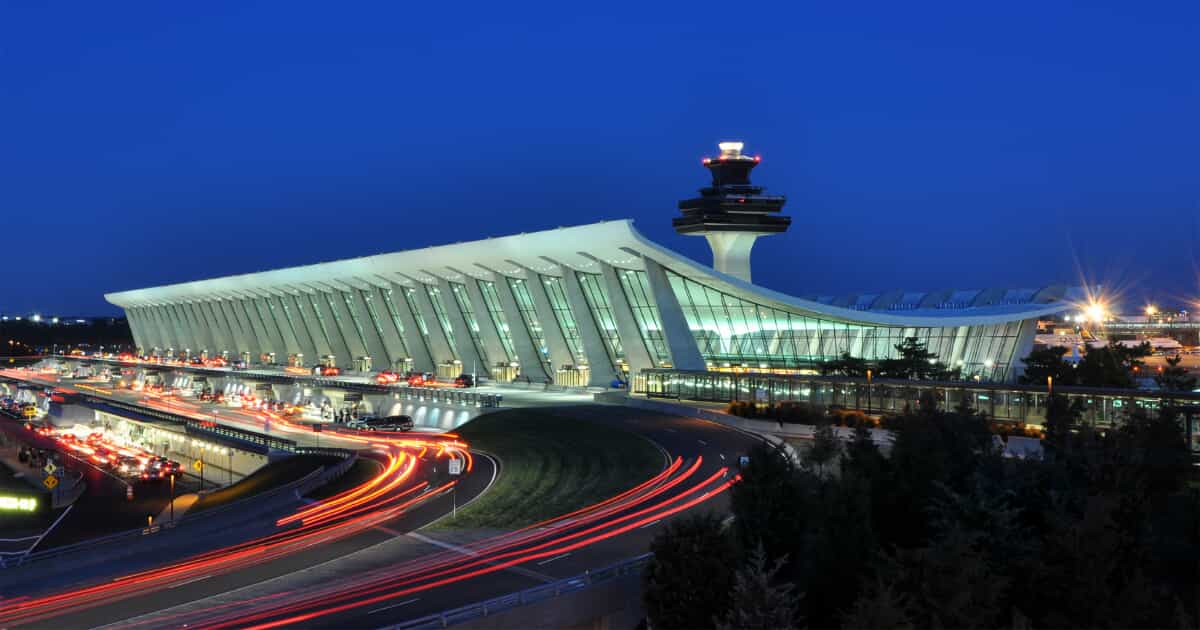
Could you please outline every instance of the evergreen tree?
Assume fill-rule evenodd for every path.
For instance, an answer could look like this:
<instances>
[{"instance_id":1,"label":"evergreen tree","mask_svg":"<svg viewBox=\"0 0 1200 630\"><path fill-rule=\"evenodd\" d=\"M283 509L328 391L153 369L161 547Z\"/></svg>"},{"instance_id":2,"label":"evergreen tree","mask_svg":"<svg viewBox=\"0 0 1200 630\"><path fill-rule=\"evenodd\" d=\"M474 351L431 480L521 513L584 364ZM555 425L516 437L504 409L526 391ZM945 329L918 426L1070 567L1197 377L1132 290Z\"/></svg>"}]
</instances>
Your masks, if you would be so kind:
<instances>
[{"instance_id":1,"label":"evergreen tree","mask_svg":"<svg viewBox=\"0 0 1200 630\"><path fill-rule=\"evenodd\" d=\"M754 549L762 545L769 558L789 557L792 565L802 557L805 543L809 500L798 477L798 472L790 460L773 448L761 443L749 452L749 464L741 470L741 480L731 488L731 509L734 516L733 529L741 549ZM796 568L788 566L788 574L793 575Z\"/></svg>"},{"instance_id":2,"label":"evergreen tree","mask_svg":"<svg viewBox=\"0 0 1200 630\"><path fill-rule=\"evenodd\" d=\"M1024 366L1024 372L1019 381L1025 384L1042 385L1047 383L1047 378L1052 378L1055 385L1072 385L1076 383L1076 375L1074 366L1064 359L1068 349L1063 347L1044 347L1035 349L1027 356L1022 359Z\"/></svg>"},{"instance_id":3,"label":"evergreen tree","mask_svg":"<svg viewBox=\"0 0 1200 630\"><path fill-rule=\"evenodd\" d=\"M815 427L813 442L804 456L804 465L811 470L815 471L818 476L824 476L825 466L837 458L841 450L841 444L831 424L824 422Z\"/></svg>"},{"instance_id":4,"label":"evergreen tree","mask_svg":"<svg viewBox=\"0 0 1200 630\"><path fill-rule=\"evenodd\" d=\"M716 627L720 630L761 630L772 629L789 630L796 627L798 614L793 584L782 581L778 575L786 562L786 557L776 559L772 566L768 566L766 553L760 544L751 553L747 563L736 573L729 609L722 618L715 620Z\"/></svg>"},{"instance_id":5,"label":"evergreen tree","mask_svg":"<svg viewBox=\"0 0 1200 630\"><path fill-rule=\"evenodd\" d=\"M711 514L700 514L669 522L650 544L654 556L643 574L643 601L651 626L657 630L689 629L711 627L714 619L727 611L733 584L732 567L737 566L737 557L733 540L722 527L720 519Z\"/></svg>"},{"instance_id":6,"label":"evergreen tree","mask_svg":"<svg viewBox=\"0 0 1200 630\"><path fill-rule=\"evenodd\" d=\"M1190 392L1196 389L1197 378L1189 373L1187 369L1180 367L1182 360L1180 354L1166 360L1167 364L1155 377L1155 381L1161 389L1170 392Z\"/></svg>"},{"instance_id":7,"label":"evergreen tree","mask_svg":"<svg viewBox=\"0 0 1200 630\"><path fill-rule=\"evenodd\" d=\"M880 375L889 378L919 380L951 380L959 377L959 368L952 369L937 360L937 355L927 349L926 344L920 341L918 337L906 337L901 343L894 346L897 356L880 361L879 365Z\"/></svg>"}]
</instances>

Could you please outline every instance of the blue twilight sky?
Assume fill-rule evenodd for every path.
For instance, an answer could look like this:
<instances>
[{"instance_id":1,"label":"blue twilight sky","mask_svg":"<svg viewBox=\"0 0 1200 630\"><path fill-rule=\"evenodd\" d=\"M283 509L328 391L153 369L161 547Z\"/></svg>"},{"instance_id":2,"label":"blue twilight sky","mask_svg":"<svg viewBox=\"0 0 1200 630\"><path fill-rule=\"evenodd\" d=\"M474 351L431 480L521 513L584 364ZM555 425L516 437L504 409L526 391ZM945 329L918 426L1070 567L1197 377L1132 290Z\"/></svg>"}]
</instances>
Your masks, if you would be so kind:
<instances>
[{"instance_id":1,"label":"blue twilight sky","mask_svg":"<svg viewBox=\"0 0 1200 630\"><path fill-rule=\"evenodd\" d=\"M755 181L789 197L792 231L758 242L755 281L793 294L1078 282L1080 275L1123 290L1135 307L1148 291L1160 301L1200 298L1200 4L1194 0L1108 3L1028 2L722 2L718 3L182 2L57 3L0 0L0 203L7 267L0 312L108 313L104 292L625 217L654 240L708 263L704 240L674 235L670 225L676 203L708 180L699 160L724 139L744 139L749 152L764 156Z\"/></svg>"}]
</instances>

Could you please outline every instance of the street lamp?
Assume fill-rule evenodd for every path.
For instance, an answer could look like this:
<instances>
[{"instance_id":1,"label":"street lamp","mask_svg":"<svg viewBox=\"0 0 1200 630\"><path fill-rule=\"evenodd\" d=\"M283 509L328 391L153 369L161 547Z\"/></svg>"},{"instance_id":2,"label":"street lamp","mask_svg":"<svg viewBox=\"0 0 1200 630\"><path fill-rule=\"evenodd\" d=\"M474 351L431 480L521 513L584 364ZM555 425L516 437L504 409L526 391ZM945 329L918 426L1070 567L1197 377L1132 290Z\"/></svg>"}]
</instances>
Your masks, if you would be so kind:
<instances>
[{"instance_id":1,"label":"street lamp","mask_svg":"<svg viewBox=\"0 0 1200 630\"><path fill-rule=\"evenodd\" d=\"M868 404L868 415L870 415L872 408L872 372L869 368L866 371L867 386Z\"/></svg>"}]
</instances>

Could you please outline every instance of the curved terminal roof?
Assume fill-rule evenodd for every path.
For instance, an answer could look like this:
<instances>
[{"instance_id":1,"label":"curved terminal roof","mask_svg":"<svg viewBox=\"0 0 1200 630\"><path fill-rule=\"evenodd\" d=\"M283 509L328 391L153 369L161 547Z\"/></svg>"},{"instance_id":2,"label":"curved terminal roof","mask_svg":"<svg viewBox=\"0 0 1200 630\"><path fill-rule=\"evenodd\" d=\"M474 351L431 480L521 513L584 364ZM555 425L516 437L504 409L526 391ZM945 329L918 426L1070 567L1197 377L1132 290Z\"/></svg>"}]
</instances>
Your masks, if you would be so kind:
<instances>
[{"instance_id":1,"label":"curved terminal roof","mask_svg":"<svg viewBox=\"0 0 1200 630\"><path fill-rule=\"evenodd\" d=\"M635 229L631 220L618 220L535 232L253 273L106 294L106 300L122 308L165 303L315 291L330 288L407 285L417 282L435 283L438 277L457 282L470 278L493 280L498 275L524 277L530 272L559 276L567 269L598 274L602 262L623 269L644 269L643 258L648 258L681 275L761 305L832 320L869 325L924 327L983 325L1047 316L1070 309L1072 304L1083 301L1083 289L1058 285L1035 289L946 290L927 292L900 291L803 298L791 296L723 274L652 242Z\"/></svg>"}]
</instances>

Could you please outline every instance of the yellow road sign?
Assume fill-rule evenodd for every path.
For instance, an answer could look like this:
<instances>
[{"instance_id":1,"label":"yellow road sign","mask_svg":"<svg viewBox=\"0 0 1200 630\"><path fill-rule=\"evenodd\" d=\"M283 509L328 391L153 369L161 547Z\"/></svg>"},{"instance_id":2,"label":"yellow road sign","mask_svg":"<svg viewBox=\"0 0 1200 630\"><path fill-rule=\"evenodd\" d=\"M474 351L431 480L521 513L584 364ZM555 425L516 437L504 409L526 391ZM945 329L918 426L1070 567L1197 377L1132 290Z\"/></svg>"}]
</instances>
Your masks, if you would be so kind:
<instances>
[{"instance_id":1,"label":"yellow road sign","mask_svg":"<svg viewBox=\"0 0 1200 630\"><path fill-rule=\"evenodd\" d=\"M43 469L47 475L53 475L57 469L56 465L52 462L47 462Z\"/></svg>"},{"instance_id":2,"label":"yellow road sign","mask_svg":"<svg viewBox=\"0 0 1200 630\"><path fill-rule=\"evenodd\" d=\"M198 459L194 461L193 466L195 470L200 471L203 469L204 465L203 461L199 459Z\"/></svg>"},{"instance_id":3,"label":"yellow road sign","mask_svg":"<svg viewBox=\"0 0 1200 630\"><path fill-rule=\"evenodd\" d=\"M59 481L57 477L51 475L44 478L43 483L47 489L54 489L58 485Z\"/></svg>"}]
</instances>

